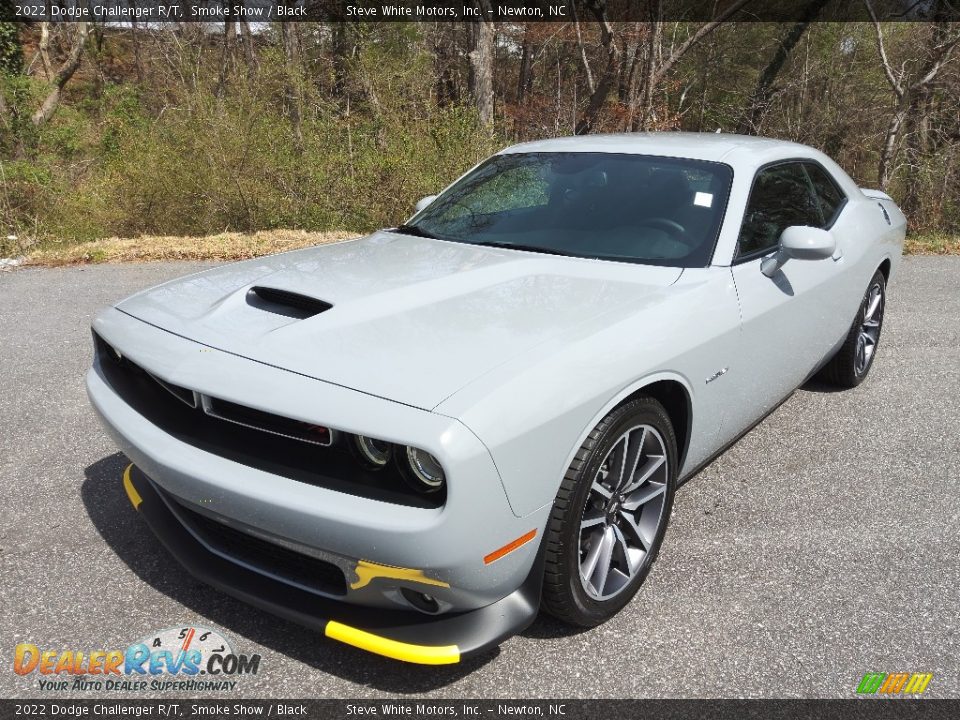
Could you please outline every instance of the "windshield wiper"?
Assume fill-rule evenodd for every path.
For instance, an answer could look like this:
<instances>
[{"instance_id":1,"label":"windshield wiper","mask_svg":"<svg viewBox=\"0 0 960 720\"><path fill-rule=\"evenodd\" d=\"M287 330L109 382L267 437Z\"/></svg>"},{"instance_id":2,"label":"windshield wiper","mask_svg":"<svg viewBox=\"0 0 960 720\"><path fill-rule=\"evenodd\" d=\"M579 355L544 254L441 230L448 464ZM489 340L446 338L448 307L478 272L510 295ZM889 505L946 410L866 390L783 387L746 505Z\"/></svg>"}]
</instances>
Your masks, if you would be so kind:
<instances>
[{"instance_id":1,"label":"windshield wiper","mask_svg":"<svg viewBox=\"0 0 960 720\"><path fill-rule=\"evenodd\" d=\"M396 232L431 239L438 239L437 236L415 225L402 224L393 229Z\"/></svg>"},{"instance_id":2,"label":"windshield wiper","mask_svg":"<svg viewBox=\"0 0 960 720\"><path fill-rule=\"evenodd\" d=\"M541 246L504 242L488 241L490 242L479 242L474 244L487 247L501 248L528 251L552 255L569 256L568 253L558 250Z\"/></svg>"}]
</instances>

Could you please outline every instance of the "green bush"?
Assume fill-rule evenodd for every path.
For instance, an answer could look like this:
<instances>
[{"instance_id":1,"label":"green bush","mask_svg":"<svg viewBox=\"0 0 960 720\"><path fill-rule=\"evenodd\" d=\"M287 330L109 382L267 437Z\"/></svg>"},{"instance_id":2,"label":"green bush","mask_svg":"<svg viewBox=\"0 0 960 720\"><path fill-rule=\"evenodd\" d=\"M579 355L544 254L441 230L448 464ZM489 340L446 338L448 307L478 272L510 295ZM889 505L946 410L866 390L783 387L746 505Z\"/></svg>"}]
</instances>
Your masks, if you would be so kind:
<instances>
[{"instance_id":1,"label":"green bush","mask_svg":"<svg viewBox=\"0 0 960 720\"><path fill-rule=\"evenodd\" d=\"M373 51L352 69L376 79L375 104L362 96L352 100L349 109L335 106L320 90L301 84L302 147L297 147L284 101L285 68L282 55L269 49L262 53L256 83L248 84L239 72L219 99L210 84L171 85L161 76L153 78L164 94L129 85L107 85L94 101L63 105L48 125L38 131L31 126L20 128L20 159L12 160L14 148L4 148L5 194L12 198L2 219L10 232L41 241L83 241L110 235L133 236L143 233L185 235L281 228L367 230L404 221L418 198L436 192L502 143L479 126L473 109L455 106L440 108L432 102L419 57L414 50L409 63L391 63L393 74L372 71L383 60ZM42 87L33 81L11 93L25 109L37 103ZM204 77L217 77L210 67ZM395 46L381 52L399 52Z\"/></svg>"},{"instance_id":2,"label":"green bush","mask_svg":"<svg viewBox=\"0 0 960 720\"><path fill-rule=\"evenodd\" d=\"M19 35L19 29L17 24L10 22L0 22L0 72L4 72L15 73L20 71L22 64L22 48Z\"/></svg>"}]
</instances>

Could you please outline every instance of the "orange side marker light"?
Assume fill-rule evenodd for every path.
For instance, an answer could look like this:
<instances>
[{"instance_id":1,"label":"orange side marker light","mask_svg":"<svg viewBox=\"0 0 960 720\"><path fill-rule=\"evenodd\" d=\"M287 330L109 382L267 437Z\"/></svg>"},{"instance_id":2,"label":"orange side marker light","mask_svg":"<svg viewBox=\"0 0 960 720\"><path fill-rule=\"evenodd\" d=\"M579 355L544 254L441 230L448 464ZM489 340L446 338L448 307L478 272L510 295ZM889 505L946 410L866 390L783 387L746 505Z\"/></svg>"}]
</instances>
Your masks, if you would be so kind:
<instances>
[{"instance_id":1,"label":"orange side marker light","mask_svg":"<svg viewBox=\"0 0 960 720\"><path fill-rule=\"evenodd\" d=\"M537 530L533 529L500 548L483 557L484 564L490 564L498 560L532 540L536 536Z\"/></svg>"}]
</instances>

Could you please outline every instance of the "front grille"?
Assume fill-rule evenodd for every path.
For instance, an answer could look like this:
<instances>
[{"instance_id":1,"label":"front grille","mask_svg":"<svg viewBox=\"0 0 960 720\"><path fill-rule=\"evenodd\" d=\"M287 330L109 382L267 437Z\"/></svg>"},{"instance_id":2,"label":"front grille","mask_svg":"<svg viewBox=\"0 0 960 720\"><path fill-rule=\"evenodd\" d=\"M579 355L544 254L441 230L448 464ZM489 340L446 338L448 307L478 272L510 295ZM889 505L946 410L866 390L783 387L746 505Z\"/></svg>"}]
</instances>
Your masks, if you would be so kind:
<instances>
[{"instance_id":1,"label":"front grille","mask_svg":"<svg viewBox=\"0 0 960 720\"><path fill-rule=\"evenodd\" d=\"M250 566L262 572L315 591L333 595L344 595L346 591L346 581L342 570L334 564L272 543L208 517L170 499L176 506L177 513L190 529L208 545L228 558Z\"/></svg>"},{"instance_id":2,"label":"front grille","mask_svg":"<svg viewBox=\"0 0 960 720\"><path fill-rule=\"evenodd\" d=\"M349 453L338 432L201 395L201 408L188 401L196 395L192 390L160 380L119 353L94 332L94 340L102 376L109 386L136 412L177 440L212 454L280 477L353 495L411 507L440 508L446 500L446 491L423 495L411 490L394 464L380 470L371 470L359 464Z\"/></svg>"},{"instance_id":3,"label":"front grille","mask_svg":"<svg viewBox=\"0 0 960 720\"><path fill-rule=\"evenodd\" d=\"M197 408L197 395L188 389L165 381L155 376L150 375L151 378L174 396L179 399L190 407Z\"/></svg>"},{"instance_id":4,"label":"front grille","mask_svg":"<svg viewBox=\"0 0 960 720\"><path fill-rule=\"evenodd\" d=\"M210 416L274 434L328 447L332 442L332 432L328 428L284 417L213 397L204 397L204 410Z\"/></svg>"}]
</instances>

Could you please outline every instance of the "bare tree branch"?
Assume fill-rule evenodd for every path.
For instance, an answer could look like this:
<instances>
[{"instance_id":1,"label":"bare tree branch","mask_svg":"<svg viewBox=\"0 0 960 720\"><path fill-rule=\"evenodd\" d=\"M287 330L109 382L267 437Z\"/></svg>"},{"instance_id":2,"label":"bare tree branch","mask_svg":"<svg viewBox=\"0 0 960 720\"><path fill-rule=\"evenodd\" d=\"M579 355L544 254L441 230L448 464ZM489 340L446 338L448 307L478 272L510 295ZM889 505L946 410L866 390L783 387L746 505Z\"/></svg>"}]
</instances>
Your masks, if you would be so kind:
<instances>
[{"instance_id":1,"label":"bare tree branch","mask_svg":"<svg viewBox=\"0 0 960 720\"><path fill-rule=\"evenodd\" d=\"M603 0L593 0L590 4L590 8L596 18L600 28L601 40L601 45L607 58L603 72L590 97L587 109L576 124L574 132L578 135L590 132L593 128L614 82L616 73L619 63L620 51L616 44L613 27L607 16L606 5Z\"/></svg>"},{"instance_id":2,"label":"bare tree branch","mask_svg":"<svg viewBox=\"0 0 960 720\"><path fill-rule=\"evenodd\" d=\"M909 91L912 92L918 90L932 82L936 77L944 65L949 62L951 53L960 41L960 33L951 39L933 48L933 55L928 66L922 73L921 77L910 86Z\"/></svg>"},{"instance_id":3,"label":"bare tree branch","mask_svg":"<svg viewBox=\"0 0 960 720\"><path fill-rule=\"evenodd\" d=\"M753 0L738 0L712 20L701 27L674 51L670 55L659 67L652 78L653 86L655 86L669 73L672 68L687 52L721 24L742 8Z\"/></svg>"},{"instance_id":4,"label":"bare tree branch","mask_svg":"<svg viewBox=\"0 0 960 720\"><path fill-rule=\"evenodd\" d=\"M33 125L39 126L47 122L57 109L61 98L61 93L64 87L80 66L84 46L89 33L89 22L84 22L76 22L72 48L65 61L57 71L52 81L53 87L31 118Z\"/></svg>"},{"instance_id":5,"label":"bare tree branch","mask_svg":"<svg viewBox=\"0 0 960 720\"><path fill-rule=\"evenodd\" d=\"M284 49L285 67L285 103L290 122L294 147L298 154L302 153L304 144L302 129L301 96L298 75L299 64L297 60L297 47L291 22L281 22L281 35Z\"/></svg>"},{"instance_id":6,"label":"bare tree branch","mask_svg":"<svg viewBox=\"0 0 960 720\"><path fill-rule=\"evenodd\" d=\"M40 39L38 45L38 54L41 60L45 80L50 81L53 76L52 66L49 56L49 45L50 39L49 28L50 22L40 22Z\"/></svg>"},{"instance_id":7,"label":"bare tree branch","mask_svg":"<svg viewBox=\"0 0 960 720\"><path fill-rule=\"evenodd\" d=\"M236 40L236 21L232 20L226 20L224 24L224 31L220 64L218 81L214 91L214 96L219 99L222 97L226 84L229 71L232 65L233 51Z\"/></svg>"},{"instance_id":8,"label":"bare tree branch","mask_svg":"<svg viewBox=\"0 0 960 720\"><path fill-rule=\"evenodd\" d=\"M591 94L596 91L595 84L592 72L590 66L583 43L580 25L576 10L576 2L570 4L573 15L574 22L578 46L582 63L585 70L588 87Z\"/></svg>"},{"instance_id":9,"label":"bare tree branch","mask_svg":"<svg viewBox=\"0 0 960 720\"><path fill-rule=\"evenodd\" d=\"M737 128L737 132L744 134L758 131L760 124L770 105L774 92L773 84L793 50L797 45L811 23L830 0L812 0L806 7L800 19L782 37L772 58L760 75L755 88Z\"/></svg>"},{"instance_id":10,"label":"bare tree branch","mask_svg":"<svg viewBox=\"0 0 960 720\"><path fill-rule=\"evenodd\" d=\"M898 98L902 98L904 94L903 88L894 75L887 56L884 44L882 29L879 21L872 6L871 0L864 0L864 3L872 20L875 30L877 45L882 67L884 71L889 84Z\"/></svg>"}]
</instances>

